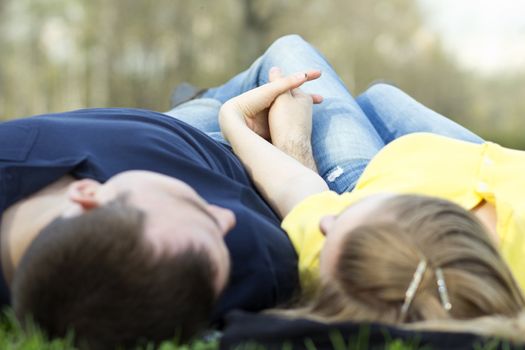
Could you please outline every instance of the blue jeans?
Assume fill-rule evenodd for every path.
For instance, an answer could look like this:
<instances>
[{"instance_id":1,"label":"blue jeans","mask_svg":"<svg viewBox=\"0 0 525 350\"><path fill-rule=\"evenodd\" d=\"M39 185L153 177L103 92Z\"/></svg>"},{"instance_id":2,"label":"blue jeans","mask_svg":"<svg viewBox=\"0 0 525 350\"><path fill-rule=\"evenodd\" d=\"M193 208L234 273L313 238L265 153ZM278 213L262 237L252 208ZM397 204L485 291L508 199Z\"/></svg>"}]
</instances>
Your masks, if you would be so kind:
<instances>
[{"instance_id":1,"label":"blue jeans","mask_svg":"<svg viewBox=\"0 0 525 350\"><path fill-rule=\"evenodd\" d=\"M352 190L367 164L386 144L399 137L414 132L430 132L458 139L480 143L482 139L465 128L422 105L397 88L387 84L375 84L355 99L347 89L323 55L297 35L289 35L279 39L272 44L263 55L256 60L249 69L239 74L223 85L208 90L201 99L193 100L175 108L167 113L188 123L202 130L218 141L224 143L217 120L219 106L229 99L268 82L268 71L273 66L278 66L285 75L309 69L321 69L322 77L314 81L306 83L302 88L305 92L321 94L324 98L323 102L313 107L313 121L312 144L314 156L319 172L331 189L339 193Z\"/></svg>"}]
</instances>

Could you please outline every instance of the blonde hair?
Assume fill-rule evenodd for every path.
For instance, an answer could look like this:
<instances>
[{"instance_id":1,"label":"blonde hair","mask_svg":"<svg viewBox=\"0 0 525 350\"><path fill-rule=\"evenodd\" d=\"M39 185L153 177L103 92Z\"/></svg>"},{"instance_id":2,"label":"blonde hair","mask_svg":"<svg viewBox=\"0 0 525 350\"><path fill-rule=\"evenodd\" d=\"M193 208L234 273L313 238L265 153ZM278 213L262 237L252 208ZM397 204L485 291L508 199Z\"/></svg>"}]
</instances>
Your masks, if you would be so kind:
<instances>
[{"instance_id":1,"label":"blonde hair","mask_svg":"<svg viewBox=\"0 0 525 350\"><path fill-rule=\"evenodd\" d=\"M525 306L525 301L517 283L480 222L468 211L448 201L426 196L404 195L393 197L381 205L381 211L391 214L375 222L362 225L349 232L343 241L332 281L322 283L313 300L305 307L284 312L290 316L305 316L326 322L346 320L375 321L393 324L452 319L463 320L492 315L516 317ZM414 277L415 272L422 259L428 264L405 315L401 318L401 309L405 301L405 294ZM444 307L438 291L436 269L442 270L452 308L448 312Z\"/></svg>"},{"instance_id":2,"label":"blonde hair","mask_svg":"<svg viewBox=\"0 0 525 350\"><path fill-rule=\"evenodd\" d=\"M447 320L446 322L442 320L432 320L408 324L404 327L411 330L449 332L466 332L481 335L487 337L494 337L516 343L525 343L525 311L521 311L516 317L494 316L488 316L467 320Z\"/></svg>"}]
</instances>

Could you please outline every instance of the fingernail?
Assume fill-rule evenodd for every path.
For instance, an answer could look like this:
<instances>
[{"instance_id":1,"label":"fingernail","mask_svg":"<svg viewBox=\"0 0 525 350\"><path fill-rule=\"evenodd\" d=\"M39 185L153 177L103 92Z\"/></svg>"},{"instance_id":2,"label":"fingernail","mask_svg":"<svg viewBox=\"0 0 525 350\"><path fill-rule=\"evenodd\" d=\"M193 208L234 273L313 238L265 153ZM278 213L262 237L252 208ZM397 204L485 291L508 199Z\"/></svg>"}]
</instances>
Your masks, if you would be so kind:
<instances>
[{"instance_id":1,"label":"fingernail","mask_svg":"<svg viewBox=\"0 0 525 350\"><path fill-rule=\"evenodd\" d=\"M274 66L272 68L271 66L269 73L273 73L277 71L278 69L278 67Z\"/></svg>"}]
</instances>

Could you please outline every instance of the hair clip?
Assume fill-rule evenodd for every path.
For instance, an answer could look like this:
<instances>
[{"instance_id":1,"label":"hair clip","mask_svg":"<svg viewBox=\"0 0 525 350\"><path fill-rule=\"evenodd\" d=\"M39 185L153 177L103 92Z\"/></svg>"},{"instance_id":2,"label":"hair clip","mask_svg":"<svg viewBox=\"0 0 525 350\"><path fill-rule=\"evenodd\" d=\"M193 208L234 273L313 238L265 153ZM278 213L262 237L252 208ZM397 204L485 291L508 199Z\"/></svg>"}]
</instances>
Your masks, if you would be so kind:
<instances>
[{"instance_id":1,"label":"hair clip","mask_svg":"<svg viewBox=\"0 0 525 350\"><path fill-rule=\"evenodd\" d=\"M408 310L413 300L427 267L427 261L423 258L419 263L407 290L406 291L403 306L402 304L400 315L401 321L405 320Z\"/></svg>"},{"instance_id":2,"label":"hair clip","mask_svg":"<svg viewBox=\"0 0 525 350\"><path fill-rule=\"evenodd\" d=\"M441 268L436 268L435 271L437 282L439 296L443 307L447 312L451 310L452 306L450 302L448 292L445 281L443 272Z\"/></svg>"}]
</instances>

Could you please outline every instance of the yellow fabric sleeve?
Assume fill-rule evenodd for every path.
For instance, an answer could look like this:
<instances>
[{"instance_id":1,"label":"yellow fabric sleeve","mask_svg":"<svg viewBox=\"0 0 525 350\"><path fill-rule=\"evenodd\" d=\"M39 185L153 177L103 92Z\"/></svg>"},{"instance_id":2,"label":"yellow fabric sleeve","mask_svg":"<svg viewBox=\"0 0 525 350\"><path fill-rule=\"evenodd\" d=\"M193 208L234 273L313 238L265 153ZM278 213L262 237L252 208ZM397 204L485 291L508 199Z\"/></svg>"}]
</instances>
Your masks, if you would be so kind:
<instances>
[{"instance_id":1,"label":"yellow fabric sleeve","mask_svg":"<svg viewBox=\"0 0 525 350\"><path fill-rule=\"evenodd\" d=\"M321 218L328 215L337 215L351 203L351 197L346 194L340 195L334 192L326 191L309 197L295 207L284 219L281 226L287 232L298 255L298 265L300 278L302 287L306 288L311 286L319 280L319 260L320 254L325 238L319 227Z\"/></svg>"},{"instance_id":2,"label":"yellow fabric sleeve","mask_svg":"<svg viewBox=\"0 0 525 350\"><path fill-rule=\"evenodd\" d=\"M427 133L415 133L400 138L385 146L368 165L358 182L353 192L340 195L333 192L325 192L311 196L295 207L284 219L282 227L288 234L299 256L298 266L302 285L318 280L319 274L319 258L324 241L324 237L319 228L321 217L328 215L336 215L360 198L379 192L422 194L447 199L456 203L468 210L472 209L484 200L495 206L497 213L497 229L500 240L500 250L522 289L525 293L525 183L522 176L525 172L525 151L511 150L492 143L476 144Z\"/></svg>"}]
</instances>

